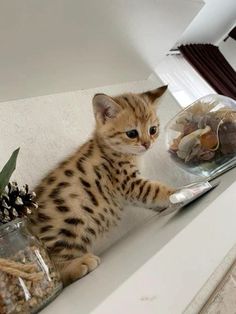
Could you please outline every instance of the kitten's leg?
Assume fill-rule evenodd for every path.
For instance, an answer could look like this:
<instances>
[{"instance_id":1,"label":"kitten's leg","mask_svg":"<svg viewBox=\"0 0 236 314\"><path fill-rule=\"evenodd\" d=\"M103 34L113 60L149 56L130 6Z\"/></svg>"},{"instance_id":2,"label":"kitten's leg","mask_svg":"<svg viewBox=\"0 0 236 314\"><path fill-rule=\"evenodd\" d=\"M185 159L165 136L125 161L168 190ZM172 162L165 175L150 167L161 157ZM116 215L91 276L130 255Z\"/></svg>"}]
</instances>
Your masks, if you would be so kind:
<instances>
[{"instance_id":1,"label":"kitten's leg","mask_svg":"<svg viewBox=\"0 0 236 314\"><path fill-rule=\"evenodd\" d=\"M128 183L125 190L125 196L126 200L139 206L150 208L158 210L161 210L169 206L169 196L174 193L176 189L163 184L157 181L153 181L137 178L136 180Z\"/></svg>"},{"instance_id":2,"label":"kitten's leg","mask_svg":"<svg viewBox=\"0 0 236 314\"><path fill-rule=\"evenodd\" d=\"M58 263L56 260L55 262L58 267L64 287L70 284L80 278L97 268L97 267L100 263L100 258L92 254L88 253L80 257L78 257L74 259Z\"/></svg>"}]
</instances>

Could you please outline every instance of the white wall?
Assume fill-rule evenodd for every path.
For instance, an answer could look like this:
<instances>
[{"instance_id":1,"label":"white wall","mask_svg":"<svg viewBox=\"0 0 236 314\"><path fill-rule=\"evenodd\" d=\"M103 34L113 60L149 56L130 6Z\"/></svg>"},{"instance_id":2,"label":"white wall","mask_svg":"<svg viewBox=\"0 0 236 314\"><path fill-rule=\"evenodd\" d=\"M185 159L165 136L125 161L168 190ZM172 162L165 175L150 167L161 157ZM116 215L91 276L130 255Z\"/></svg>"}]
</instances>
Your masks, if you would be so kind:
<instances>
[{"instance_id":1,"label":"white wall","mask_svg":"<svg viewBox=\"0 0 236 314\"><path fill-rule=\"evenodd\" d=\"M193 43L208 43L217 44L226 33L226 32L230 30L235 22L236 14L236 0L205 0L206 4L200 11L188 27L183 34L178 40L175 46L182 44Z\"/></svg>"},{"instance_id":2,"label":"white wall","mask_svg":"<svg viewBox=\"0 0 236 314\"><path fill-rule=\"evenodd\" d=\"M60 0L54 1L42 0L38 1L24 0L19 1L9 0L0 2L0 101L88 88L147 78L161 57L168 51L197 13L203 4L203 0L119 0L115 1L105 0Z\"/></svg>"},{"instance_id":3,"label":"white wall","mask_svg":"<svg viewBox=\"0 0 236 314\"><path fill-rule=\"evenodd\" d=\"M224 56L233 68L236 70L236 40L232 39L233 38L228 38L226 42L222 41L219 45L220 50Z\"/></svg>"}]
</instances>

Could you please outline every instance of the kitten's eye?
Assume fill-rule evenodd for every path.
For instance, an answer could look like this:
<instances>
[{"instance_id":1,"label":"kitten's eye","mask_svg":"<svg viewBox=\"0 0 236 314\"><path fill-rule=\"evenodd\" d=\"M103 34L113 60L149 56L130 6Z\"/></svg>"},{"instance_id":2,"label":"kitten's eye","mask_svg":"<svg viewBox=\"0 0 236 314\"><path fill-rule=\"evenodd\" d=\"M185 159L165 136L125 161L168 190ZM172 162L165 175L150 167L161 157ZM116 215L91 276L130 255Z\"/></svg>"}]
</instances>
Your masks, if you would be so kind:
<instances>
[{"instance_id":1,"label":"kitten's eye","mask_svg":"<svg viewBox=\"0 0 236 314\"><path fill-rule=\"evenodd\" d=\"M149 131L150 135L152 135L156 134L157 130L157 127L155 126L151 126L153 127L150 127Z\"/></svg>"},{"instance_id":2,"label":"kitten's eye","mask_svg":"<svg viewBox=\"0 0 236 314\"><path fill-rule=\"evenodd\" d=\"M126 134L128 137L133 139L138 137L138 131L134 129L133 130L127 131Z\"/></svg>"}]
</instances>

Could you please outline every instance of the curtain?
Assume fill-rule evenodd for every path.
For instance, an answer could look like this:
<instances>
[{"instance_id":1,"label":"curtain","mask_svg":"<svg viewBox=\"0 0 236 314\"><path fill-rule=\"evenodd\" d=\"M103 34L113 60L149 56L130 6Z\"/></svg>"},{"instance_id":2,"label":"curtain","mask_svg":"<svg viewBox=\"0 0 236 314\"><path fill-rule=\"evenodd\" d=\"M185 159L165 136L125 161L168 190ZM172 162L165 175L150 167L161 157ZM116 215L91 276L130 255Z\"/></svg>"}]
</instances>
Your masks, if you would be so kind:
<instances>
[{"instance_id":1,"label":"curtain","mask_svg":"<svg viewBox=\"0 0 236 314\"><path fill-rule=\"evenodd\" d=\"M201 75L214 89L217 93L236 99L236 73L234 70L224 57L220 51L219 48L211 44L190 44L188 45L181 45L179 48L180 51L186 59Z\"/></svg>"}]
</instances>

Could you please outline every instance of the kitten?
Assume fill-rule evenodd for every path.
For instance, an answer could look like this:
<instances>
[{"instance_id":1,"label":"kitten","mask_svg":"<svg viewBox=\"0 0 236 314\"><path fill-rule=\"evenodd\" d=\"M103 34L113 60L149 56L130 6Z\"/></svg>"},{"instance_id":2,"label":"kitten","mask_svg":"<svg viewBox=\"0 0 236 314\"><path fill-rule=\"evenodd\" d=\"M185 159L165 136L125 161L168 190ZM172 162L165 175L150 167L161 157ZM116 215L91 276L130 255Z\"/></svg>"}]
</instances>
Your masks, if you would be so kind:
<instances>
[{"instance_id":1,"label":"kitten","mask_svg":"<svg viewBox=\"0 0 236 314\"><path fill-rule=\"evenodd\" d=\"M138 94L125 94L115 97L111 97L104 94L96 94L93 99L93 106L96 123L96 127L92 139L86 143L72 156L49 174L36 189L39 206L38 210L34 212L30 220L30 228L44 243L51 257L59 269L64 286L94 270L100 263L100 258L92 254L92 245L95 239L108 230L121 219L124 202L129 202L150 209L161 211L169 205L169 196L176 190L156 181L151 181L141 177L137 168L137 158L149 149L158 137L159 129L159 121L156 115L156 102L166 90L166 85L154 90Z\"/></svg>"}]
</instances>

